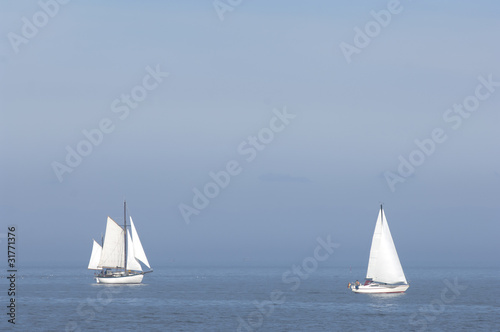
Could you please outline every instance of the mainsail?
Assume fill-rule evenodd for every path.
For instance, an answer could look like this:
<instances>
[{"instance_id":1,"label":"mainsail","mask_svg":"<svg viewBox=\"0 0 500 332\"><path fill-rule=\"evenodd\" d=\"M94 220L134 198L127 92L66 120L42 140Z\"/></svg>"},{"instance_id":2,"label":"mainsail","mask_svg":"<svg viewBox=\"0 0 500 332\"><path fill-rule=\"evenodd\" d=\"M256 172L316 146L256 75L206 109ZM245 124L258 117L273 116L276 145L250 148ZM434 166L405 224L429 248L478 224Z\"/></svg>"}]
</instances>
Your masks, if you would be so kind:
<instances>
[{"instance_id":1,"label":"mainsail","mask_svg":"<svg viewBox=\"0 0 500 332\"><path fill-rule=\"evenodd\" d=\"M124 244L124 231L122 227L118 225L115 221L108 217L104 242L102 252L98 266L98 267L103 268L124 268Z\"/></svg>"},{"instance_id":2,"label":"mainsail","mask_svg":"<svg viewBox=\"0 0 500 332\"><path fill-rule=\"evenodd\" d=\"M89 269L99 270L103 268L98 267L98 264L101 256L102 248L94 239L93 241L93 247L90 260L89 262L88 269Z\"/></svg>"},{"instance_id":3,"label":"mainsail","mask_svg":"<svg viewBox=\"0 0 500 332\"><path fill-rule=\"evenodd\" d=\"M389 227L382 208L381 207L372 240L372 243L366 278L377 282L390 284L401 283L407 283L390 231Z\"/></svg>"},{"instance_id":4,"label":"mainsail","mask_svg":"<svg viewBox=\"0 0 500 332\"><path fill-rule=\"evenodd\" d=\"M137 232L131 217L130 216L131 232L132 232L133 246L135 257L137 259L147 266L149 268L151 268L143 248Z\"/></svg>"}]
</instances>

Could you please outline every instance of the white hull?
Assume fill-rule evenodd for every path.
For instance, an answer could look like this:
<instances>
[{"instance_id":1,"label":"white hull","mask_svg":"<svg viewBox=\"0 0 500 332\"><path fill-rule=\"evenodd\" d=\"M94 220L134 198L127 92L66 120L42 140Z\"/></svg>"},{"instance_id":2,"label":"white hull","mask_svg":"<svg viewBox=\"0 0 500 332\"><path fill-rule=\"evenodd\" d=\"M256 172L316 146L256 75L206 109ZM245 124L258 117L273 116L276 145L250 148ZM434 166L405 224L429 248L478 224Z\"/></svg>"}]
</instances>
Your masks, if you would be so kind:
<instances>
[{"instance_id":1,"label":"white hull","mask_svg":"<svg viewBox=\"0 0 500 332\"><path fill-rule=\"evenodd\" d=\"M107 284L139 284L141 283L144 276L144 274L134 274L136 275L105 277L96 277L97 284L98 283Z\"/></svg>"},{"instance_id":2,"label":"white hull","mask_svg":"<svg viewBox=\"0 0 500 332\"><path fill-rule=\"evenodd\" d=\"M352 285L351 288L352 291L358 293L366 293L370 294L385 293L402 293L406 291L409 287L409 284L395 285L394 285L369 284L371 285L361 285L356 288L356 286Z\"/></svg>"}]
</instances>

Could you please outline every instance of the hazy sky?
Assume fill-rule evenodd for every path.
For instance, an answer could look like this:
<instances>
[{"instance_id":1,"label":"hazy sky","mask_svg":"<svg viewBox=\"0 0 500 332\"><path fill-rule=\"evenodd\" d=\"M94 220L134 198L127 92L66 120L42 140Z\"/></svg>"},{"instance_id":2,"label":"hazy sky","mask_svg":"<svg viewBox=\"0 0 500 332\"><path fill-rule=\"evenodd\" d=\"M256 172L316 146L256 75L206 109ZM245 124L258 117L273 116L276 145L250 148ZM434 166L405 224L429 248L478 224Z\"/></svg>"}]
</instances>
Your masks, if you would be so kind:
<instances>
[{"instance_id":1,"label":"hazy sky","mask_svg":"<svg viewBox=\"0 0 500 332\"><path fill-rule=\"evenodd\" d=\"M324 1L231 1L189 1L70 1L2 1L0 79L1 233L12 223L18 226L19 261L26 265L69 264L86 268L93 238L100 238L108 215L121 223L125 198L152 267L168 264L277 264L299 263L314 252L316 238L330 235L340 246L327 264L366 266L379 205L383 201L402 266L500 266L500 157L499 153L500 59L498 1L466 3L435 1L357 1L355 5ZM208 204L194 194L208 189ZM209 175L219 173L219 186ZM190 214L188 224L180 211Z\"/></svg>"}]
</instances>

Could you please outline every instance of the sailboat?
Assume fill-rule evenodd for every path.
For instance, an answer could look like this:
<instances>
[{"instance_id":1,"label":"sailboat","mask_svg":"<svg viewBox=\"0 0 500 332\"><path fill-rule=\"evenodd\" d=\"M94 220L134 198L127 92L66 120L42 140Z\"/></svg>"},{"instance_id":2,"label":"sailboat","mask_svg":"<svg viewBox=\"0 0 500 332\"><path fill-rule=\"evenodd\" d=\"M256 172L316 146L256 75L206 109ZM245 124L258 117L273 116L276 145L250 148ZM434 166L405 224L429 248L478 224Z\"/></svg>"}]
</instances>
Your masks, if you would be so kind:
<instances>
[{"instance_id":1,"label":"sailboat","mask_svg":"<svg viewBox=\"0 0 500 332\"><path fill-rule=\"evenodd\" d=\"M398 256L390 231L383 209L381 205L372 240L370 254L365 283L361 286L358 282L349 285L352 291L358 293L404 293L409 287Z\"/></svg>"},{"instance_id":2,"label":"sailboat","mask_svg":"<svg viewBox=\"0 0 500 332\"><path fill-rule=\"evenodd\" d=\"M88 269L101 271L95 275L97 283L108 284L140 284L145 274L153 271L151 268L143 248L133 221L130 216L130 231L127 230L126 205L124 201L124 223L123 227L117 224L114 220L109 217L107 219L106 232L101 246L97 241L93 240L93 247L88 267ZM143 271L141 263L148 267L151 270Z\"/></svg>"}]
</instances>

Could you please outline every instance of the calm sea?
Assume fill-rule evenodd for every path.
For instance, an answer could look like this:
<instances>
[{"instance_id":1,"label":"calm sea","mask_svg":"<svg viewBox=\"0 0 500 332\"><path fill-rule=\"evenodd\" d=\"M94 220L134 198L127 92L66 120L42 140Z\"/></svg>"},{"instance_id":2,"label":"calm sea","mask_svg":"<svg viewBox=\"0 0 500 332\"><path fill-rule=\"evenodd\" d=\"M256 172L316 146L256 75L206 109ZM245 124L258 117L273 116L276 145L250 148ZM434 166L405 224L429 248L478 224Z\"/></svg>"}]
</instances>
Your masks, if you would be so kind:
<instances>
[{"instance_id":1,"label":"calm sea","mask_svg":"<svg viewBox=\"0 0 500 332\"><path fill-rule=\"evenodd\" d=\"M19 270L17 282L15 330L22 331L283 331L500 331L500 271L496 269L476 269L404 268L411 285L406 294L386 295L374 295L354 294L347 289L347 281L361 280L365 273L365 268L320 268L300 276L291 270L291 266L279 268L155 268L154 273L146 275L142 285L111 286L95 284L92 271L72 268L27 268ZM2 318L0 330L7 331L13 328L7 321L8 285L6 278L2 276Z\"/></svg>"}]
</instances>

